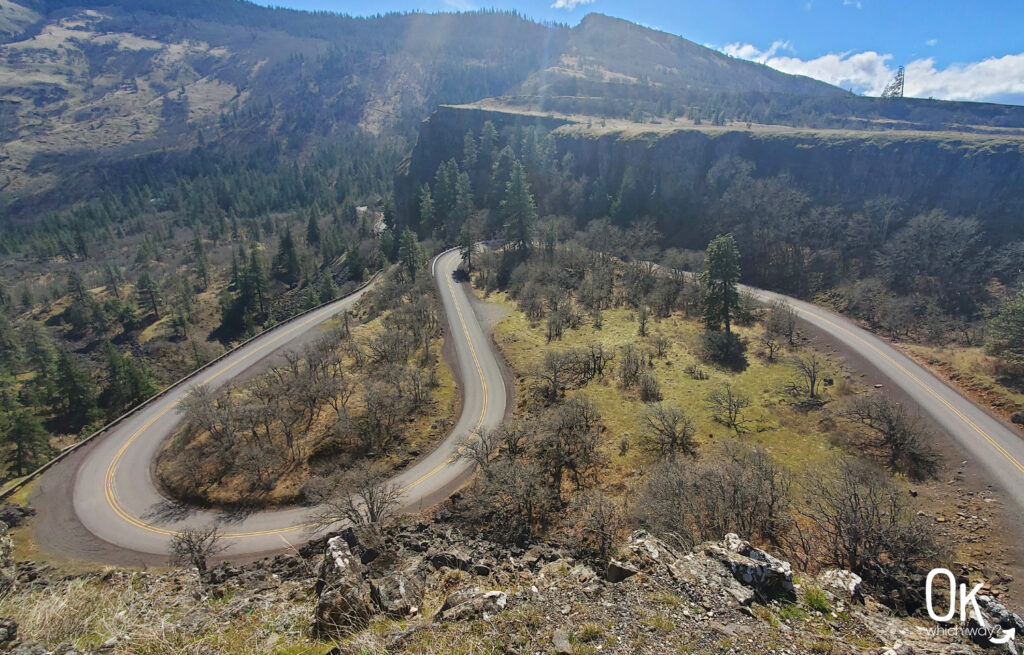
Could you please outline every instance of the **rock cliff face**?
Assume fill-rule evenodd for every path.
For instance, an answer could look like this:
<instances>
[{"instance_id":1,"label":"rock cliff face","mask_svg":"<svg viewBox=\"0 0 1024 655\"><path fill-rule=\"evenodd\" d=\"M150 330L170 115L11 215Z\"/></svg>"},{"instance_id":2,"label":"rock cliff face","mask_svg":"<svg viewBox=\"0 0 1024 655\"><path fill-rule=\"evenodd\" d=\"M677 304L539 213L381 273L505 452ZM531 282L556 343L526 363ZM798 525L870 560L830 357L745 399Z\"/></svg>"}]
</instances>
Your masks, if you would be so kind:
<instances>
[{"instance_id":1,"label":"rock cliff face","mask_svg":"<svg viewBox=\"0 0 1024 655\"><path fill-rule=\"evenodd\" d=\"M860 578L845 570L795 574L789 563L732 535L683 553L644 531L634 532L608 563L580 560L558 545L543 542L524 547L497 544L464 534L449 523L413 520L371 535L347 530L304 546L300 551L241 566L221 563L201 579L189 571L158 573L117 571L72 575L14 560L0 552L0 567L17 572L0 603L0 650L22 655L151 652L251 653L258 643L262 652L375 653L557 652L706 653L958 654L980 653L991 632L1024 628L1021 618L991 597L979 596L987 633L956 621L938 627L928 619L900 618L861 590ZM0 541L10 542L0 526Z\"/></svg>"},{"instance_id":2,"label":"rock cliff face","mask_svg":"<svg viewBox=\"0 0 1024 655\"><path fill-rule=\"evenodd\" d=\"M473 107L440 107L423 125L415 148L398 176L396 191L400 211L411 212L410 192L432 177L439 163L453 157L460 159L464 135L489 120L499 129L538 124L554 131L559 161L571 154L575 176L601 180L613 194L630 168L641 187L656 195L659 205L682 217L697 211L700 200L714 194L715 169L737 161L750 163L755 178L786 176L794 188L807 194L817 204L855 210L866 201L884 197L898 200L908 215L940 208L954 215L978 218L994 242L1016 239L1024 232L1024 195L1019 191L1024 183L1024 135L902 131L803 130L790 128L698 127L671 129L667 124L599 126L561 119ZM684 242L676 245L700 246Z\"/></svg>"}]
</instances>

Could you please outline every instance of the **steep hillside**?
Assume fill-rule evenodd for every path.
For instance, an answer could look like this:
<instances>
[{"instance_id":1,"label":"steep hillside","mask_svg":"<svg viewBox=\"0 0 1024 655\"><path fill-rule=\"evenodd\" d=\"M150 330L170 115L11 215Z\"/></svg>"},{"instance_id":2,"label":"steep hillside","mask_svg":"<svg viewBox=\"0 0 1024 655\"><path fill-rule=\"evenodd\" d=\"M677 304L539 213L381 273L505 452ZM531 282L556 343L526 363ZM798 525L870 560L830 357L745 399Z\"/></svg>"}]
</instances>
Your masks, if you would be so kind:
<instances>
[{"instance_id":1,"label":"steep hillside","mask_svg":"<svg viewBox=\"0 0 1024 655\"><path fill-rule=\"evenodd\" d=\"M627 21L598 14L588 14L578 26L568 32L564 48L545 70L531 76L526 87L539 93L546 85L556 85L567 80L581 82L602 82L620 85L627 84L702 91L754 92L814 96L844 97L850 94L834 86L805 77L785 74L760 64L733 58L678 36L646 28Z\"/></svg>"},{"instance_id":2,"label":"steep hillside","mask_svg":"<svg viewBox=\"0 0 1024 655\"><path fill-rule=\"evenodd\" d=\"M888 127L923 129L1024 125L1024 112L992 105L917 102L887 103L856 97L830 85L733 58L681 38L597 14L588 15L577 27L537 24L514 13L394 14L364 18L266 8L236 0L161 2L118 0L1 0L0 27L0 205L10 217L31 221L41 212L109 192L120 193L108 171L153 153L184 151L213 141L235 155L277 142L287 160L301 159L357 130L376 136L382 148L404 152L418 125L438 104L471 102L501 96L520 107L589 113L610 118L669 119L682 115L712 123L733 120L800 126L860 128L882 122Z\"/></svg>"}]
</instances>

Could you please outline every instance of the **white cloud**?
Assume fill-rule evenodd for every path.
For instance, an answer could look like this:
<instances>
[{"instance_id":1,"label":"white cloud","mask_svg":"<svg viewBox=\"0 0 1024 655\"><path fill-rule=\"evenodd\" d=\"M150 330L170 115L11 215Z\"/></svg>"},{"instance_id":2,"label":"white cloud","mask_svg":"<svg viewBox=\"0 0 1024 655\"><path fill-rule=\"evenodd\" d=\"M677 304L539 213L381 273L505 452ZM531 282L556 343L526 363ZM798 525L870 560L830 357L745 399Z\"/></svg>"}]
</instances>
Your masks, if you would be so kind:
<instances>
[{"instance_id":1,"label":"white cloud","mask_svg":"<svg viewBox=\"0 0 1024 655\"><path fill-rule=\"evenodd\" d=\"M551 6L551 8L560 9L573 10L578 6L592 4L596 0L556 0Z\"/></svg>"},{"instance_id":2,"label":"white cloud","mask_svg":"<svg viewBox=\"0 0 1024 655\"><path fill-rule=\"evenodd\" d=\"M863 6L861 0L843 0L843 6L852 6L858 8L856 9L861 9Z\"/></svg>"},{"instance_id":3,"label":"white cloud","mask_svg":"<svg viewBox=\"0 0 1024 655\"><path fill-rule=\"evenodd\" d=\"M476 5L469 0L443 0L444 4L449 7L458 11L473 11L477 9Z\"/></svg>"},{"instance_id":4,"label":"white cloud","mask_svg":"<svg viewBox=\"0 0 1024 655\"><path fill-rule=\"evenodd\" d=\"M927 45L933 47L938 44L938 40L933 38L932 39L928 39L925 43Z\"/></svg>"},{"instance_id":5,"label":"white cloud","mask_svg":"<svg viewBox=\"0 0 1024 655\"><path fill-rule=\"evenodd\" d=\"M793 51L790 41L776 40L772 44L767 50L761 51L753 45L736 43L727 45L722 49L725 53L735 57L757 61L763 63L772 58L780 51Z\"/></svg>"},{"instance_id":6,"label":"white cloud","mask_svg":"<svg viewBox=\"0 0 1024 655\"><path fill-rule=\"evenodd\" d=\"M1001 57L937 68L933 58L916 59L906 65L905 96L931 98L950 100L980 100L1020 102L1024 94L1024 52ZM777 55L780 50L792 50L788 42L777 41L764 51L752 45L736 43L725 46L722 51L729 55L760 62L784 72L812 77L863 94L878 96L895 73L896 65L891 54L882 54L873 51L834 53L811 59Z\"/></svg>"}]
</instances>

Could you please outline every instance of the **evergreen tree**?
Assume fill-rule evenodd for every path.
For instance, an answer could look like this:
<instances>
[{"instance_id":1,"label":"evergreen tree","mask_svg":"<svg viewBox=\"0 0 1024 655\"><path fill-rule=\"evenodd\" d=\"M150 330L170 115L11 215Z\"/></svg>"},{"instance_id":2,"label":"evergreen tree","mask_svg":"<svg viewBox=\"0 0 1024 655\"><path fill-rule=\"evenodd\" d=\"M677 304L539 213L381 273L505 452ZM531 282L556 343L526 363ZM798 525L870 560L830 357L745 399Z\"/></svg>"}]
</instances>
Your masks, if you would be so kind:
<instances>
[{"instance_id":1,"label":"evergreen tree","mask_svg":"<svg viewBox=\"0 0 1024 655\"><path fill-rule=\"evenodd\" d=\"M701 275L701 281L704 287L705 295L704 321L706 329L710 331L718 331L724 329L725 335L730 335L732 318L739 312L740 297L736 286L740 277L739 253L732 233L718 236L709 243L705 257L705 270Z\"/></svg>"},{"instance_id":2,"label":"evergreen tree","mask_svg":"<svg viewBox=\"0 0 1024 655\"><path fill-rule=\"evenodd\" d=\"M59 419L65 429L76 433L97 419L97 389L89 374L82 369L68 352L62 351L57 358L55 383L58 391L55 406L59 414Z\"/></svg>"},{"instance_id":3,"label":"evergreen tree","mask_svg":"<svg viewBox=\"0 0 1024 655\"><path fill-rule=\"evenodd\" d=\"M106 366L107 382L101 397L104 406L108 408L110 416L116 416L125 409L136 405L147 399L156 393L156 386L147 366L143 363L120 353L109 341L106 346Z\"/></svg>"},{"instance_id":4,"label":"evergreen tree","mask_svg":"<svg viewBox=\"0 0 1024 655\"><path fill-rule=\"evenodd\" d=\"M462 172L456 177L455 198L455 204L450 223L456 226L462 226L469 218L474 209L474 202L470 179L468 173Z\"/></svg>"},{"instance_id":5,"label":"evergreen tree","mask_svg":"<svg viewBox=\"0 0 1024 655\"><path fill-rule=\"evenodd\" d=\"M434 202L429 185L423 184L421 187L419 199L419 216L421 229L433 230L435 226L435 211Z\"/></svg>"},{"instance_id":6,"label":"evergreen tree","mask_svg":"<svg viewBox=\"0 0 1024 655\"><path fill-rule=\"evenodd\" d=\"M407 228L403 230L400 238L399 259L405 272L408 276L410 280L415 280L419 269L423 266L424 258L424 254L414 232Z\"/></svg>"},{"instance_id":7,"label":"evergreen tree","mask_svg":"<svg viewBox=\"0 0 1024 655\"><path fill-rule=\"evenodd\" d=\"M286 227L279 239L278 249L273 262L273 271L276 277L289 286L293 286L299 281L301 270L298 253L291 232L290 227Z\"/></svg>"},{"instance_id":8,"label":"evergreen tree","mask_svg":"<svg viewBox=\"0 0 1024 655\"><path fill-rule=\"evenodd\" d=\"M42 460L48 450L47 433L40 418L15 400L9 398L0 409L0 433L3 437L2 444L4 448L3 459L7 467L8 475L17 476L25 475L36 467Z\"/></svg>"},{"instance_id":9,"label":"evergreen tree","mask_svg":"<svg viewBox=\"0 0 1024 655\"><path fill-rule=\"evenodd\" d=\"M191 256L195 274L197 278L201 283L204 290L209 286L209 265L208 258L205 247L197 231L194 236L191 249Z\"/></svg>"},{"instance_id":10,"label":"evergreen tree","mask_svg":"<svg viewBox=\"0 0 1024 655\"><path fill-rule=\"evenodd\" d=\"M467 221L459 235L457 245L459 249L461 259L466 265L468 270L472 272L472 260L479 236L472 221Z\"/></svg>"},{"instance_id":11,"label":"evergreen tree","mask_svg":"<svg viewBox=\"0 0 1024 655\"><path fill-rule=\"evenodd\" d=\"M530 191L524 168L519 161L514 161L510 175L500 207L500 213L504 222L506 239L513 247L521 249L530 248L533 226L537 218L537 213L533 196Z\"/></svg>"},{"instance_id":12,"label":"evergreen tree","mask_svg":"<svg viewBox=\"0 0 1024 655\"><path fill-rule=\"evenodd\" d=\"M319 224L320 216L319 208L314 204L309 213L306 231L306 240L308 245L315 248L319 247L321 243L321 233Z\"/></svg>"},{"instance_id":13,"label":"evergreen tree","mask_svg":"<svg viewBox=\"0 0 1024 655\"><path fill-rule=\"evenodd\" d=\"M471 171L475 169L477 162L477 147L475 137L471 129L464 135L463 154L462 167L464 171Z\"/></svg>"},{"instance_id":14,"label":"evergreen tree","mask_svg":"<svg viewBox=\"0 0 1024 655\"><path fill-rule=\"evenodd\" d=\"M159 310L159 306L161 299L159 288L148 272L143 272L139 277L136 286L136 290L142 301L158 321L160 317Z\"/></svg>"},{"instance_id":15,"label":"evergreen tree","mask_svg":"<svg viewBox=\"0 0 1024 655\"><path fill-rule=\"evenodd\" d=\"M123 281L123 275L120 269L117 265L108 263L103 269L105 284L109 291L113 294L115 298L120 299L120 285Z\"/></svg>"},{"instance_id":16,"label":"evergreen tree","mask_svg":"<svg viewBox=\"0 0 1024 655\"><path fill-rule=\"evenodd\" d=\"M67 292L71 295L72 299L78 301L84 301L87 294L82 278L77 272L72 271L67 274L66 283Z\"/></svg>"}]
</instances>

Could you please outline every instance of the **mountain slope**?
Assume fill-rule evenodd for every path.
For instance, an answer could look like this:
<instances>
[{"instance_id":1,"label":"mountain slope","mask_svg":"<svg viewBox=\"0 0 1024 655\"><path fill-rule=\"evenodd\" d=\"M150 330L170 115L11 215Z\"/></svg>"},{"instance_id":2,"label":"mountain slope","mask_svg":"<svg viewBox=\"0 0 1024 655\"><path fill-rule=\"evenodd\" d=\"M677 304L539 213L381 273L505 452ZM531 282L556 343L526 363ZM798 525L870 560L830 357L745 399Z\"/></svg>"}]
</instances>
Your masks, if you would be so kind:
<instances>
[{"instance_id":1,"label":"mountain slope","mask_svg":"<svg viewBox=\"0 0 1024 655\"><path fill-rule=\"evenodd\" d=\"M782 73L761 64L733 58L678 36L646 28L625 20L592 13L586 16L577 27L569 30L564 49L550 67L532 77L527 85L539 90L560 80L597 81L621 85L626 83L695 91L781 93L797 95L842 97L850 94L836 87L810 78Z\"/></svg>"},{"instance_id":2,"label":"mountain slope","mask_svg":"<svg viewBox=\"0 0 1024 655\"><path fill-rule=\"evenodd\" d=\"M440 103L463 103L506 94L564 94L559 85L581 82L601 87L586 93L626 98L648 88L685 90L689 93L748 90L829 97L847 95L834 87L725 56L684 39L595 14L574 28L538 24L513 13L397 14L363 18L266 8L234 0L166 2L117 0L2 0L0 64L0 204L28 198L62 187L57 197L34 206L55 207L81 199L100 182L94 172L107 165L168 148L192 147L202 139L215 139L241 149L271 137L283 140L290 156L301 157L352 129L400 139L393 144L401 150L420 122Z\"/></svg>"}]
</instances>

